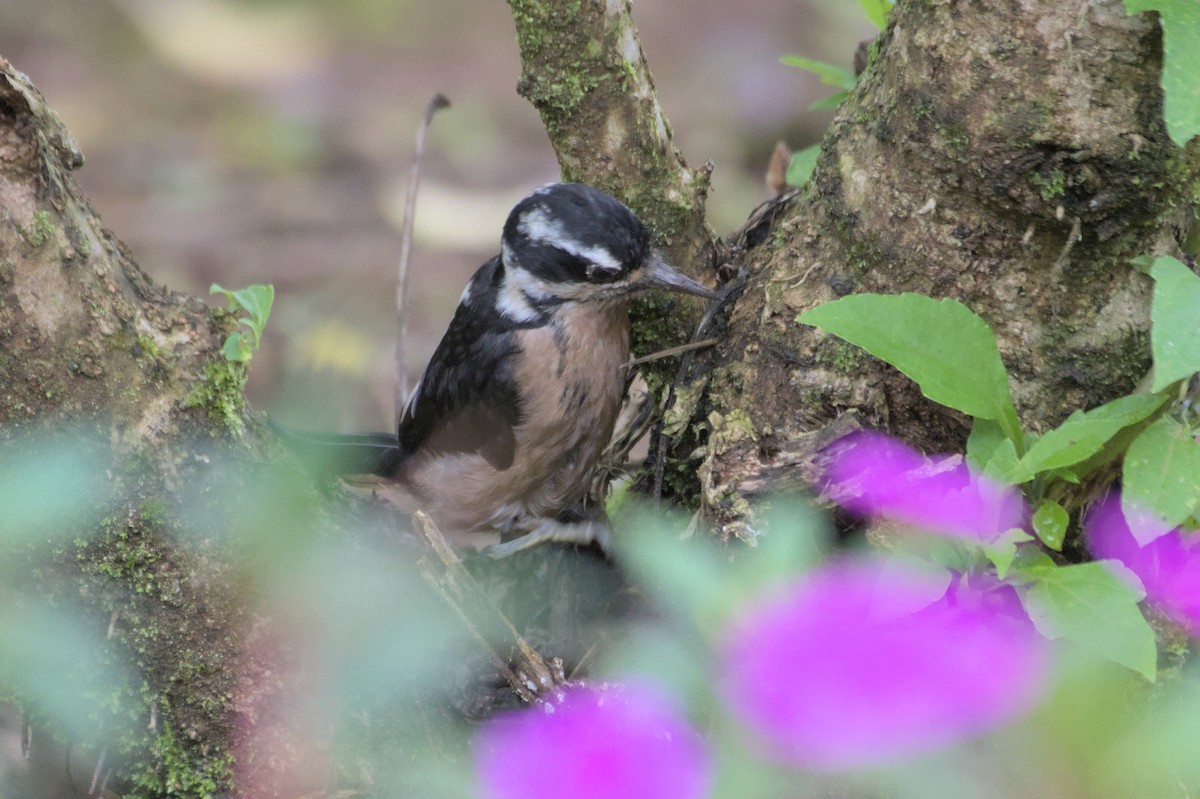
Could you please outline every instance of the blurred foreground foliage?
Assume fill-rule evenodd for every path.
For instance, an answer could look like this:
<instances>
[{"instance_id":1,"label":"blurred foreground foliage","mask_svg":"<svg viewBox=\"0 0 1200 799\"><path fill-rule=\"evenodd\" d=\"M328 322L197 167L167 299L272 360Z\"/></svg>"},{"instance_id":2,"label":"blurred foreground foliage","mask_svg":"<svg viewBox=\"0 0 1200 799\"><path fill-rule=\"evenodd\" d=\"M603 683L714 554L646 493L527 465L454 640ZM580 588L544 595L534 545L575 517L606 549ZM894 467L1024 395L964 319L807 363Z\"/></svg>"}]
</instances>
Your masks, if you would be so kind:
<instances>
[{"instance_id":1,"label":"blurred foreground foliage","mask_svg":"<svg viewBox=\"0 0 1200 799\"><path fill-rule=\"evenodd\" d=\"M496 737L476 722L520 703L497 679L480 645L427 587L415 567L423 551L375 502L332 499L344 517L323 511L304 474L258 463L225 463L187 488L179 505L148 499L133 507L109 495L104 444L74 435L6 444L0 483L0 695L20 708L33 731L27 760L9 754L0 766L3 796L53 796L28 765L51 739L68 748L89 777L116 796L233 796L358 796L510 796L546 763L557 763L558 796L622 796L613 782L579 780L578 764L603 762L647 786L657 762L696 773L674 781L682 796L1183 796L1200 784L1200 718L1194 712L1200 681L1179 631L1165 635L1157 684L1068 637L1051 641L1038 634L978 542L925 533L902 521L892 526L887 552L856 539L836 545L828 517L800 498L777 500L755 548L730 552L667 511L626 504L615 522L621 539L614 565L566 548L559 554L574 563L566 588L596 605L578 640L566 643L547 633L559 608L537 606L547 577L544 559L467 566L508 570L501 607L528 606L518 625L547 657L565 655L568 675L595 688L602 701L551 692L530 719L552 716L545 708L578 706L584 729L616 729L599 741L582 734L544 744L536 730ZM686 757L645 756L645 723L678 729ZM1056 610L1063 625L1086 623L1093 604L1083 582ZM587 714L640 708L645 690L654 722L597 721ZM222 697L209 709L176 707L198 685L196 696ZM1152 610L1149 619L1160 632L1172 626Z\"/></svg>"}]
</instances>

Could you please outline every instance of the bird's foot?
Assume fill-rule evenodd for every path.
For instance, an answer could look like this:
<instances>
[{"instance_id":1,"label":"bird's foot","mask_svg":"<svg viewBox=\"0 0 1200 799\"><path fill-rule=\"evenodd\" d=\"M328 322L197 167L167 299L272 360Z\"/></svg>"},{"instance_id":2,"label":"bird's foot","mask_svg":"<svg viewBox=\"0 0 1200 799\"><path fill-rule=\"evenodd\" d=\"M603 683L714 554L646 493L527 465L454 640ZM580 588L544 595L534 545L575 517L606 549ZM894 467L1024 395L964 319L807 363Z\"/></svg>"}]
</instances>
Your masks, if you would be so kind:
<instances>
[{"instance_id":1,"label":"bird's foot","mask_svg":"<svg viewBox=\"0 0 1200 799\"><path fill-rule=\"evenodd\" d=\"M492 558L499 559L541 544L553 542L586 546L595 543L606 555L611 553L611 544L612 532L607 520L602 518L589 518L566 521L558 519L539 519L528 531L516 538L483 548L482 552Z\"/></svg>"}]
</instances>

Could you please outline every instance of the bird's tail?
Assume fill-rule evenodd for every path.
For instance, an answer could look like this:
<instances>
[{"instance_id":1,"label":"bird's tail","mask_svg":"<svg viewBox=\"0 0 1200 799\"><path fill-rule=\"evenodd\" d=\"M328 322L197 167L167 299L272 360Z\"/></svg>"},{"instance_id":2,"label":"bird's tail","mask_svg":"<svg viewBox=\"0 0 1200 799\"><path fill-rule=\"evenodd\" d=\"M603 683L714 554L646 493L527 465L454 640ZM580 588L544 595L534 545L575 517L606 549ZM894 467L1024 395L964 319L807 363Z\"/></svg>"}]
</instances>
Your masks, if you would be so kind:
<instances>
[{"instance_id":1,"label":"bird's tail","mask_svg":"<svg viewBox=\"0 0 1200 799\"><path fill-rule=\"evenodd\" d=\"M379 433L346 434L311 432L292 429L279 425L268 418L267 425L279 438L304 464L318 473L336 475L369 474L386 477L393 476L402 458L398 436L394 434Z\"/></svg>"}]
</instances>

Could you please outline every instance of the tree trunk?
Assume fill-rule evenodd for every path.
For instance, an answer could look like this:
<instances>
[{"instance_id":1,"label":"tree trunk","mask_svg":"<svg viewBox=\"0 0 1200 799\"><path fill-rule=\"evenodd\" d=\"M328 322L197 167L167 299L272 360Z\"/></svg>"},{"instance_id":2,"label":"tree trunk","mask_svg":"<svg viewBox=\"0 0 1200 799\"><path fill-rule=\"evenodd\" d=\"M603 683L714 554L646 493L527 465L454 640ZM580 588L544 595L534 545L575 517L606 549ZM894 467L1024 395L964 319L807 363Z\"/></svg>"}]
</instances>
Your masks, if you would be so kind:
<instances>
[{"instance_id":1,"label":"tree trunk","mask_svg":"<svg viewBox=\"0 0 1200 799\"><path fill-rule=\"evenodd\" d=\"M1200 163L1195 147L1183 153L1168 139L1162 117L1160 32L1154 15L1127 16L1120 0L1072 0L1055 4L983 4L936 0L900 0L870 51L868 64L823 141L818 166L806 191L781 195L726 242L750 280L730 317L728 333L697 385L675 392L693 402L670 412L707 428L700 477L704 508L726 533L747 535L753 501L812 481L815 454L835 436L861 423L891 432L928 451L960 450L968 430L966 418L924 399L911 380L846 343L794 322L798 313L851 292L912 293L960 299L994 327L1022 421L1035 432L1054 425L1076 408L1089 408L1130 391L1147 372L1150 280L1130 267L1127 259L1142 254L1176 254L1194 219L1190 196ZM586 2L577 16L564 14L563 2L514 3L518 19L577 18L592 34L538 25L538 47L523 46L526 74L553 68L557 85L622 85L626 75L649 75L638 51L616 44L628 40L628 6ZM563 166L579 163L597 138L594 119L618 114L606 88L573 99L571 114L554 118L539 104ZM671 148L657 142L625 160L593 165L611 185L639 198L645 190L638 165ZM579 52L589 40L608 48L611 80L600 80L592 62L582 66L553 54ZM689 443L673 449L685 458ZM625 104L647 102L640 93ZM687 439L688 425L674 426Z\"/></svg>"},{"instance_id":2,"label":"tree trunk","mask_svg":"<svg viewBox=\"0 0 1200 799\"><path fill-rule=\"evenodd\" d=\"M70 503L74 492L88 490L92 504L82 529L51 531L57 546L37 546L27 553L5 541L5 611L17 614L33 596L47 600L52 608L74 608L74 621L107 639L89 667L130 659L137 676L108 687L77 712L96 721L89 740L76 741L93 760L106 749L108 765L118 765L145 786L221 784L229 775L232 700L245 611L229 600L226 559L211 547L181 547L173 535L181 488L206 477L209 461L202 451L231 440L243 427L245 369L222 358L220 345L231 326L228 314L212 311L200 300L168 291L150 281L94 213L70 173L84 162L75 142L25 76L0 57L0 420L0 463L29 456L28 445L50 447L48 434L67 431L71 451L86 449L99 486L76 484L81 473L36 475ZM34 757L44 751L53 729L35 734ZM54 663L66 675L70 664Z\"/></svg>"}]
</instances>

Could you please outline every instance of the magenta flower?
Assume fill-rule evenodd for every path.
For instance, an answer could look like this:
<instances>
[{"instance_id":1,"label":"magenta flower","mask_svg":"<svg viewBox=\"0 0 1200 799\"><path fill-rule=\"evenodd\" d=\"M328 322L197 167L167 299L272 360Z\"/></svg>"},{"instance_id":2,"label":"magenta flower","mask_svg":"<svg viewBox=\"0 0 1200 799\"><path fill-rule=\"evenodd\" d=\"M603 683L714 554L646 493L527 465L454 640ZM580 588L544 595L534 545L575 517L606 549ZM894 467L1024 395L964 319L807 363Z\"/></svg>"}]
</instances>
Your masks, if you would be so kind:
<instances>
[{"instance_id":1,"label":"magenta flower","mask_svg":"<svg viewBox=\"0 0 1200 799\"><path fill-rule=\"evenodd\" d=\"M1084 525L1089 544L1096 557L1119 560L1141 580L1149 600L1192 634L1200 636L1200 534L1188 533L1178 529L1161 534L1139 537L1130 527L1118 494L1113 493L1092 507L1086 517ZM1138 541L1147 537L1153 539L1143 547Z\"/></svg>"},{"instance_id":2,"label":"magenta flower","mask_svg":"<svg viewBox=\"0 0 1200 799\"><path fill-rule=\"evenodd\" d=\"M733 714L764 739L773 758L808 768L841 769L875 766L940 747L1009 722L1032 708L1045 687L1048 646L1032 627L1008 589L969 598L962 590L943 595L944 580L881 561L835 562L812 572L784 593L748 609L730 630L723 651L721 689Z\"/></svg>"},{"instance_id":3,"label":"magenta flower","mask_svg":"<svg viewBox=\"0 0 1200 799\"><path fill-rule=\"evenodd\" d=\"M928 458L895 439L874 432L858 432L842 438L825 450L830 462L825 475L824 493L833 500L858 515L884 517L923 528L936 533L961 536L988 542L1008 529L1022 526L1027 512L1019 492L971 472L960 456L940 456Z\"/></svg>"},{"instance_id":4,"label":"magenta flower","mask_svg":"<svg viewBox=\"0 0 1200 799\"><path fill-rule=\"evenodd\" d=\"M579 687L568 689L561 701L499 716L485 724L474 739L480 795L488 799L528 799L532 797L561 797L568 799L699 799L709 792L712 771L703 743L676 708L657 691L647 686L628 685L605 688Z\"/></svg>"}]
</instances>

